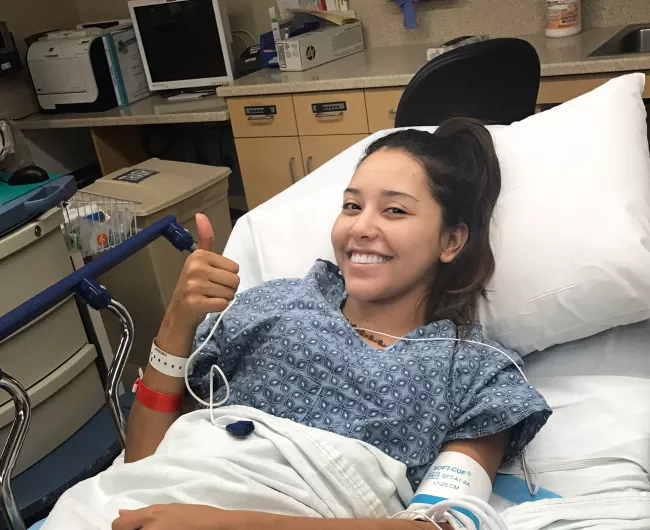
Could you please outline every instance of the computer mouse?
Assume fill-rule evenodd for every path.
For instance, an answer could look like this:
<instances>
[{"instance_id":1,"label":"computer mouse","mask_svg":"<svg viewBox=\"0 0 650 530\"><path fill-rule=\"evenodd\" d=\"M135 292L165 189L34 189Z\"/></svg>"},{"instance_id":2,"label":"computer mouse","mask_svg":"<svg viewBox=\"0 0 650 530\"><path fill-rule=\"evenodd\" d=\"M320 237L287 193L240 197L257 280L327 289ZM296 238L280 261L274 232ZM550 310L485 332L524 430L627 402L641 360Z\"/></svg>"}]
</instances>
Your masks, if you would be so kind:
<instances>
[{"instance_id":1,"label":"computer mouse","mask_svg":"<svg viewBox=\"0 0 650 530\"><path fill-rule=\"evenodd\" d=\"M29 184L33 184L47 181L49 177L48 173L43 168L34 165L30 165L17 170L11 175L7 181L8 184L14 186Z\"/></svg>"}]
</instances>

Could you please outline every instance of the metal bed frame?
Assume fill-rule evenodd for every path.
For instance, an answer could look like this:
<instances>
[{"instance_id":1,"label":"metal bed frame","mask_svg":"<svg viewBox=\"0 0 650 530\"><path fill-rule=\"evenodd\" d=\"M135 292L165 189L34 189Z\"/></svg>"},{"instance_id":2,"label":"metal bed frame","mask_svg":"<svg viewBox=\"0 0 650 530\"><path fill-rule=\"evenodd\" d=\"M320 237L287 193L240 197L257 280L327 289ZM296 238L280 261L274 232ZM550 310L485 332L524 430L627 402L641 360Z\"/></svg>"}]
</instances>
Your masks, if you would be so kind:
<instances>
[{"instance_id":1,"label":"metal bed frame","mask_svg":"<svg viewBox=\"0 0 650 530\"><path fill-rule=\"evenodd\" d=\"M96 281L98 277L140 250L162 235L180 251L193 251L196 247L191 234L177 223L175 217L167 216L121 243L0 318L0 343L8 337L70 295L76 294L95 310L106 309L117 317L121 325L121 336L120 343L109 370L105 392L106 400L121 446L125 448L126 436L126 421L119 403L119 385L133 343L134 327L131 317L124 306L112 298L106 289ZM28 432L31 416L31 405L28 394L20 383L0 369L0 388L8 392L14 402L15 416L9 435L0 455L0 507L9 530L26 530L25 525L11 488L11 476Z\"/></svg>"}]
</instances>

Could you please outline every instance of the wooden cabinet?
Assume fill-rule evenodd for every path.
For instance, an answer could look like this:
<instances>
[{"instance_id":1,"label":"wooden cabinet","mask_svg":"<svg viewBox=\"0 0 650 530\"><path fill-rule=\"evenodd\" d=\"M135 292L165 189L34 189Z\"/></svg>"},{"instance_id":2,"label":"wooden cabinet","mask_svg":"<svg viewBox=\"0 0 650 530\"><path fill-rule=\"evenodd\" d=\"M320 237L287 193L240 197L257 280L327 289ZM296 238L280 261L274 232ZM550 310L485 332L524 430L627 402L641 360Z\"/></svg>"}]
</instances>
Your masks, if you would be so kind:
<instances>
[{"instance_id":1,"label":"wooden cabinet","mask_svg":"<svg viewBox=\"0 0 650 530\"><path fill-rule=\"evenodd\" d=\"M299 141L298 137L279 137L275 138L235 138L236 147L248 206L251 209L271 198L290 186L305 175Z\"/></svg>"},{"instance_id":2,"label":"wooden cabinet","mask_svg":"<svg viewBox=\"0 0 650 530\"><path fill-rule=\"evenodd\" d=\"M234 136L238 138L267 137L294 136L298 135L292 95L275 95L273 96L234 98L228 100L228 105Z\"/></svg>"},{"instance_id":3,"label":"wooden cabinet","mask_svg":"<svg viewBox=\"0 0 650 530\"><path fill-rule=\"evenodd\" d=\"M229 98L228 104L248 207L253 208L270 199L351 146L367 137L369 133L394 126L394 113L390 110L396 110L403 88L387 88L389 89L353 90Z\"/></svg>"},{"instance_id":4,"label":"wooden cabinet","mask_svg":"<svg viewBox=\"0 0 650 530\"><path fill-rule=\"evenodd\" d=\"M395 118L400 99L404 91L403 87L397 88L387 88L369 89L365 91L366 104L367 108L369 129L370 134L384 129L394 128L395 124Z\"/></svg>"},{"instance_id":5,"label":"wooden cabinet","mask_svg":"<svg viewBox=\"0 0 650 530\"><path fill-rule=\"evenodd\" d=\"M300 136L300 143L305 173L308 174L339 154L349 147L369 136L366 134L357 134L355 135L306 136Z\"/></svg>"},{"instance_id":6,"label":"wooden cabinet","mask_svg":"<svg viewBox=\"0 0 650 530\"><path fill-rule=\"evenodd\" d=\"M363 90L354 90L350 91L338 91L295 94L293 98L299 136L322 135L358 134L368 133L368 126L366 104Z\"/></svg>"}]
</instances>

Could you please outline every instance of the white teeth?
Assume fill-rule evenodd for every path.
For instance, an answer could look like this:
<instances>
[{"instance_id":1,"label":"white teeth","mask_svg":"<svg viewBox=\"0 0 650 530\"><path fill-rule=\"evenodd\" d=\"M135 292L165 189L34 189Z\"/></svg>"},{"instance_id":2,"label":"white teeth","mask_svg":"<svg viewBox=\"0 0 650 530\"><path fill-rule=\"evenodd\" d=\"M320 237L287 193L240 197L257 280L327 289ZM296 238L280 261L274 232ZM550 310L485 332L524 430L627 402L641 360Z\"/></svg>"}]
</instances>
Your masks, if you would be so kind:
<instances>
[{"instance_id":1,"label":"white teeth","mask_svg":"<svg viewBox=\"0 0 650 530\"><path fill-rule=\"evenodd\" d=\"M385 257L372 254L366 254L352 253L351 258L352 263L371 264L380 264L385 262L390 261L391 257Z\"/></svg>"}]
</instances>

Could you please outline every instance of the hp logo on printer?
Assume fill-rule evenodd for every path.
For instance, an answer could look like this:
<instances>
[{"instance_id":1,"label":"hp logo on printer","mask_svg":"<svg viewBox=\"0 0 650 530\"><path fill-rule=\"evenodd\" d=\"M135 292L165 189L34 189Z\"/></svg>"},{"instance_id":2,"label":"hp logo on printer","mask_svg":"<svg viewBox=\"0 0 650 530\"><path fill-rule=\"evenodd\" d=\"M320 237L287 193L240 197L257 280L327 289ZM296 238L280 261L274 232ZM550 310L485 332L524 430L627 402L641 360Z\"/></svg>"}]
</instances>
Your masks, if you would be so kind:
<instances>
[{"instance_id":1,"label":"hp logo on printer","mask_svg":"<svg viewBox=\"0 0 650 530\"><path fill-rule=\"evenodd\" d=\"M314 59L316 55L316 51L314 46L308 46L307 50L306 51L306 56L309 61L314 60Z\"/></svg>"}]
</instances>

